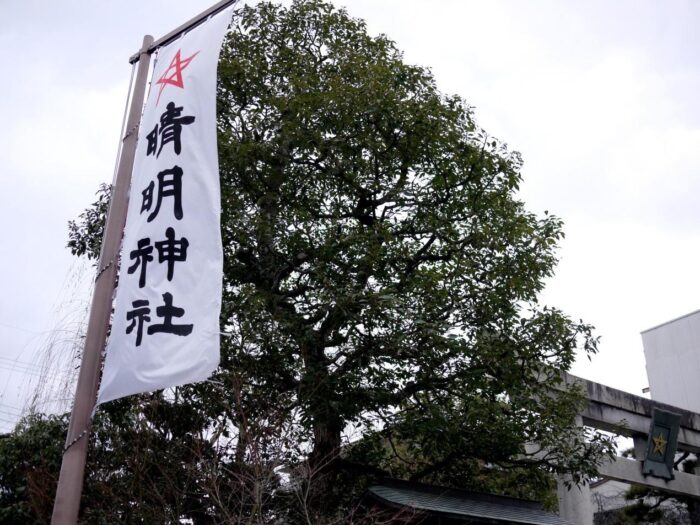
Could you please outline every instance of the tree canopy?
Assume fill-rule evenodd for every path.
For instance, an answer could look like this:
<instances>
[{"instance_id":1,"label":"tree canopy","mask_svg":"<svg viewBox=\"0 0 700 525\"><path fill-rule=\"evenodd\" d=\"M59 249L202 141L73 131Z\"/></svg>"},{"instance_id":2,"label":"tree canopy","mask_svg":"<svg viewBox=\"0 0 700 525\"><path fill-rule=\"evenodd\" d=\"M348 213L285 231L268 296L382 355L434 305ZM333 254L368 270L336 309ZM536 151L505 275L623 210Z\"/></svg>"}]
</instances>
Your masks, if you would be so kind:
<instances>
[{"instance_id":1,"label":"tree canopy","mask_svg":"<svg viewBox=\"0 0 700 525\"><path fill-rule=\"evenodd\" d=\"M220 522L235 514L242 522L327 522L352 508L352 501L374 478L388 476L546 499L551 491L551 473L568 473L578 482L594 474L596 462L610 452L610 441L576 427L574 420L582 399L578 391L552 392L561 370L569 370L577 351L593 355L598 345L591 326L537 301L546 279L553 275L563 223L555 216L529 213L516 195L521 179L521 156L477 126L471 107L460 97L441 94L428 68L407 64L393 42L384 36L370 37L363 22L321 1L307 0L285 7L267 3L238 9L220 57L217 101L224 259L222 364L211 381L106 405L102 418L110 432L120 435L136 416L141 434L196 448L202 479L189 490L174 469L195 458L186 454L168 468L168 478L193 500L207 501L197 512L183 505L180 513L199 522ZM70 226L70 247L75 254L96 258L109 189L103 188L98 201ZM250 496L233 503L220 495L245 485ZM93 453L116 447L119 441L101 443L98 431ZM157 453L140 446L138 454ZM216 479L215 488L200 481Z\"/></svg>"}]
</instances>

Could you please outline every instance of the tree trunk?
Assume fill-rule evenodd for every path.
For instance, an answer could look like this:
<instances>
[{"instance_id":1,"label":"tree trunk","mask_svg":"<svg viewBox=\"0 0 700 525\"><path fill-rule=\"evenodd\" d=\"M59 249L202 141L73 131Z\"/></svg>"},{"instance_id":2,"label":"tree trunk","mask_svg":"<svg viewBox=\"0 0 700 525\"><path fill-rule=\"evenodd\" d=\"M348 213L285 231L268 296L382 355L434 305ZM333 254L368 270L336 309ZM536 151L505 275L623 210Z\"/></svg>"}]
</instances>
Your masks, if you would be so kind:
<instances>
[{"instance_id":1,"label":"tree trunk","mask_svg":"<svg viewBox=\"0 0 700 525\"><path fill-rule=\"evenodd\" d=\"M311 420L313 435L313 449L309 457L308 479L310 499L309 503L313 514L319 516L327 516L334 511L336 498L334 492L338 474L338 460L341 449L341 434L343 427L342 418L333 402L334 390L330 384L330 377L327 366L327 361L321 345L302 348L306 372L302 384L302 401Z\"/></svg>"}]
</instances>

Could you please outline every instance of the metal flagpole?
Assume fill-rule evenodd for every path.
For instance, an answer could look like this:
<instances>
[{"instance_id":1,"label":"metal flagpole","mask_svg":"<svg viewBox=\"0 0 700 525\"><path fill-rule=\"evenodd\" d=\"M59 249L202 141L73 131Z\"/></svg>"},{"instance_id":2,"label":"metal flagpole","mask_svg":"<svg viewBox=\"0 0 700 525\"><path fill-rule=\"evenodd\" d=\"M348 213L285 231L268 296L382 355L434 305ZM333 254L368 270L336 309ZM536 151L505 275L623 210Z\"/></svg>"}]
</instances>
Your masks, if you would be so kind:
<instances>
[{"instance_id":1,"label":"metal flagpole","mask_svg":"<svg viewBox=\"0 0 700 525\"><path fill-rule=\"evenodd\" d=\"M128 207L128 194L135 155L138 131L147 82L151 48L154 38L146 34L138 58L139 62L122 149L105 229L94 290L84 349L72 412L65 445L52 517L52 525L71 525L77 523L88 447L91 416L97 396L102 356L108 331L121 241Z\"/></svg>"},{"instance_id":2,"label":"metal flagpole","mask_svg":"<svg viewBox=\"0 0 700 525\"><path fill-rule=\"evenodd\" d=\"M199 14L160 38L151 44L149 50L149 54L157 48L164 46L180 36L181 34L190 30L204 22L210 17L230 6L236 4L240 0L221 0ZM130 57L129 62L133 64L138 61L141 51Z\"/></svg>"}]
</instances>

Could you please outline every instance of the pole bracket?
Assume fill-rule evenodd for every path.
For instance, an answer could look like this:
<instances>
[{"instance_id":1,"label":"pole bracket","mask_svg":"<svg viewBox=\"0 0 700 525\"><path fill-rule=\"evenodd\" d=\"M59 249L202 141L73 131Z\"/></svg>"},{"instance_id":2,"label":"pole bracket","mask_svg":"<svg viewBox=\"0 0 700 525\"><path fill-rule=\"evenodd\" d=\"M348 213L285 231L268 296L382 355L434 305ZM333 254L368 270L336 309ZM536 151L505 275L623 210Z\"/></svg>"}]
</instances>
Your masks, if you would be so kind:
<instances>
[{"instance_id":1,"label":"pole bracket","mask_svg":"<svg viewBox=\"0 0 700 525\"><path fill-rule=\"evenodd\" d=\"M89 430L85 429L79 434L70 442L66 444L63 450L64 455L66 451L75 444L81 439L87 435L88 431Z\"/></svg>"},{"instance_id":2,"label":"pole bracket","mask_svg":"<svg viewBox=\"0 0 700 525\"><path fill-rule=\"evenodd\" d=\"M113 259L109 261L109 263L99 270L95 278L95 282L100 278L102 274L110 268L114 264L114 260Z\"/></svg>"},{"instance_id":3,"label":"pole bracket","mask_svg":"<svg viewBox=\"0 0 700 525\"><path fill-rule=\"evenodd\" d=\"M122 139L122 142L126 141L134 132L138 130L139 126L139 124L136 124L126 132Z\"/></svg>"}]
</instances>

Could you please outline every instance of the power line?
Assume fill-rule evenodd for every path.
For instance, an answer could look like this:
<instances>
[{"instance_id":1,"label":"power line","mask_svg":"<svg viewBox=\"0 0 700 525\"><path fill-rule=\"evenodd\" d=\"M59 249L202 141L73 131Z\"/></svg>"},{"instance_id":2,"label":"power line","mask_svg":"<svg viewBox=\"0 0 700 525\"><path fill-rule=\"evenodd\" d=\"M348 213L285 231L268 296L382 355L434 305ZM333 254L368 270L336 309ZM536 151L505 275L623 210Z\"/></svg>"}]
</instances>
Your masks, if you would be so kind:
<instances>
[{"instance_id":1,"label":"power line","mask_svg":"<svg viewBox=\"0 0 700 525\"><path fill-rule=\"evenodd\" d=\"M0 415L0 422L1 422L13 425L13 428L17 423L19 418L15 419L6 418L5 416Z\"/></svg>"},{"instance_id":2,"label":"power line","mask_svg":"<svg viewBox=\"0 0 700 525\"><path fill-rule=\"evenodd\" d=\"M40 335L52 333L57 332L66 332L74 334L76 333L76 330L63 329L53 328L55 329L43 330L39 331L27 329L22 327L11 325L6 323L0 322L0 326L36 335Z\"/></svg>"},{"instance_id":3,"label":"power line","mask_svg":"<svg viewBox=\"0 0 700 525\"><path fill-rule=\"evenodd\" d=\"M26 364L16 361L4 360L6 361L0 360L0 367L8 369L13 369L37 373L41 373L42 367L34 365L30 365Z\"/></svg>"},{"instance_id":4,"label":"power line","mask_svg":"<svg viewBox=\"0 0 700 525\"><path fill-rule=\"evenodd\" d=\"M12 372L16 372L24 374L31 375L39 377L42 375L41 372L36 370L27 368L20 366L16 366L8 365L4 363L0 362L0 368Z\"/></svg>"},{"instance_id":5,"label":"power line","mask_svg":"<svg viewBox=\"0 0 700 525\"><path fill-rule=\"evenodd\" d=\"M10 412L14 412L18 414L21 414L22 410L18 408L11 405L0 405L0 411Z\"/></svg>"},{"instance_id":6,"label":"power line","mask_svg":"<svg viewBox=\"0 0 700 525\"><path fill-rule=\"evenodd\" d=\"M36 363L31 363L12 358L7 357L3 356L0 356L0 360L6 361L28 367L33 368L41 368L40 366L35 364Z\"/></svg>"}]
</instances>

